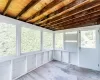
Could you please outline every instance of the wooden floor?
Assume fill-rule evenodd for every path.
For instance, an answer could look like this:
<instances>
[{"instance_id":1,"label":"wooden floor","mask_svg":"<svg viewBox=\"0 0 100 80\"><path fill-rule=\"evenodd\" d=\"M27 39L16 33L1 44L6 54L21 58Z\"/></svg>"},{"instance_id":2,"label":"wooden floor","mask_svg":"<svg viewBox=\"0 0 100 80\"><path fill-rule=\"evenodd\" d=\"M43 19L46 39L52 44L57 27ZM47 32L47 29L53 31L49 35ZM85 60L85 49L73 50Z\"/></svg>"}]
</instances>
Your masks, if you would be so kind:
<instances>
[{"instance_id":1,"label":"wooden floor","mask_svg":"<svg viewBox=\"0 0 100 80\"><path fill-rule=\"evenodd\" d=\"M50 62L46 64L39 68L38 68L35 70L25 75L18 79L16 80L100 80L100 72L87 69L79 68L79 67L67 64L55 61L51 61L53 62Z\"/></svg>"}]
</instances>

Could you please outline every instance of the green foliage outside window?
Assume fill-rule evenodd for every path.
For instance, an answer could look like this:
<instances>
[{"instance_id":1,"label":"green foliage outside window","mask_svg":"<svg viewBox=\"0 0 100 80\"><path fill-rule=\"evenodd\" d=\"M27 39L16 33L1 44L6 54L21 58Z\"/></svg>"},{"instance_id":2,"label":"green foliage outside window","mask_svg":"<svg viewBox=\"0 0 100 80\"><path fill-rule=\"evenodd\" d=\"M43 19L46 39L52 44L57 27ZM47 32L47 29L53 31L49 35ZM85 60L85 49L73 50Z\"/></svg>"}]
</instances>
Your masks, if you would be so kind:
<instances>
[{"instance_id":1,"label":"green foliage outside window","mask_svg":"<svg viewBox=\"0 0 100 80\"><path fill-rule=\"evenodd\" d=\"M31 28L28 28L22 27L21 34L21 52L23 53L35 51L39 51L40 49L41 42L41 38L40 31L39 30L35 30Z\"/></svg>"},{"instance_id":2,"label":"green foliage outside window","mask_svg":"<svg viewBox=\"0 0 100 80\"><path fill-rule=\"evenodd\" d=\"M43 48L46 49L52 49L53 47L53 34L49 32L43 32Z\"/></svg>"},{"instance_id":3,"label":"green foliage outside window","mask_svg":"<svg viewBox=\"0 0 100 80\"><path fill-rule=\"evenodd\" d=\"M56 33L55 36L55 48L58 49L62 49L63 47L63 33Z\"/></svg>"},{"instance_id":4,"label":"green foliage outside window","mask_svg":"<svg viewBox=\"0 0 100 80\"><path fill-rule=\"evenodd\" d=\"M0 56L4 56L15 55L16 53L16 26L11 24L4 23L0 23Z\"/></svg>"}]
</instances>

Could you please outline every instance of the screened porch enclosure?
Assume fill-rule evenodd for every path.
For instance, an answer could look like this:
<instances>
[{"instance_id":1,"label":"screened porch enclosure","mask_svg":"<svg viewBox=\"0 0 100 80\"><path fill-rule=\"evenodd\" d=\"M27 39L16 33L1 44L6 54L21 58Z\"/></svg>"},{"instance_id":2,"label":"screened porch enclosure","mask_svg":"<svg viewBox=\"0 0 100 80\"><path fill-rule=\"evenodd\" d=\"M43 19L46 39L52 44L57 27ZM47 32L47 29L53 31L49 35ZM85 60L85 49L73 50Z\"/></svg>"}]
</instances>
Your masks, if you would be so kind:
<instances>
[{"instance_id":1,"label":"screened porch enclosure","mask_svg":"<svg viewBox=\"0 0 100 80\"><path fill-rule=\"evenodd\" d=\"M100 53L99 49L100 43L100 25L88 26L85 28L79 28L56 31L52 31L44 28L38 27L40 26L33 25L23 22L16 20L0 15L0 80L24 80L25 77L22 76L27 75L27 76L33 74L34 74L36 78L37 75L34 72L34 71L38 73L39 70L41 74L46 71L45 69L53 71L53 70L55 71L53 72L60 71L57 67L58 66L59 67L67 65L67 66L71 66L71 65L83 68L92 70L98 72L98 75L95 76L99 76L100 66L99 68L100 60ZM62 73L61 76L65 77L65 79L61 78L61 79L65 80L66 79L68 78L68 80L76 80L78 79L78 75L73 74L69 74L65 75L65 73ZM46 79L51 77L45 74L43 75L46 75ZM26 78L26 80L33 80L35 79ZM100 79L99 77L95 79ZM60 62L55 62L55 61L59 61ZM49 74L53 74L52 72ZM60 72L58 75L60 76ZM43 69L44 71L41 70ZM94 76L93 79L95 78Z\"/></svg>"},{"instance_id":2,"label":"screened porch enclosure","mask_svg":"<svg viewBox=\"0 0 100 80\"><path fill-rule=\"evenodd\" d=\"M100 80L100 0L0 0L0 80Z\"/></svg>"}]
</instances>

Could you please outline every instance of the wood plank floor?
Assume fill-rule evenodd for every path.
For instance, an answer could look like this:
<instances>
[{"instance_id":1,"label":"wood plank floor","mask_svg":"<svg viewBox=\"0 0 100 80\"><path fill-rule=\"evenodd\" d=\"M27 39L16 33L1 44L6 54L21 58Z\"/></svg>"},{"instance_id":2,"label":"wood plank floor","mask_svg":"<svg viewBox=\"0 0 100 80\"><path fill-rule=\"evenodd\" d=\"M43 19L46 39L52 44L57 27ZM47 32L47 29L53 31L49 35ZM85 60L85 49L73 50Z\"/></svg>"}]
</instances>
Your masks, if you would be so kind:
<instances>
[{"instance_id":1,"label":"wood plank floor","mask_svg":"<svg viewBox=\"0 0 100 80\"><path fill-rule=\"evenodd\" d=\"M25 75L18 79L16 80L100 80L100 72L87 69L79 68L79 67L67 64L56 61L51 61L53 62L50 62L44 65L39 68L38 68L35 70Z\"/></svg>"}]
</instances>

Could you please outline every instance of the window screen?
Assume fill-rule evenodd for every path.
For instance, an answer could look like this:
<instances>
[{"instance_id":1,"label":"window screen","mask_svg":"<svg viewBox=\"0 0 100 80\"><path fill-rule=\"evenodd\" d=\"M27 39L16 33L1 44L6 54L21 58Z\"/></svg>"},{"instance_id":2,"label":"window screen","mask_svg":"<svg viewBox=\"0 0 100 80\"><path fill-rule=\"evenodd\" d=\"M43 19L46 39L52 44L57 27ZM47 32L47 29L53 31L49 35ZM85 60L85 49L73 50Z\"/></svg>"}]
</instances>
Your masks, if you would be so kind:
<instances>
[{"instance_id":1,"label":"window screen","mask_svg":"<svg viewBox=\"0 0 100 80\"><path fill-rule=\"evenodd\" d=\"M62 49L63 47L63 33L55 33L55 48L58 49Z\"/></svg>"},{"instance_id":2,"label":"window screen","mask_svg":"<svg viewBox=\"0 0 100 80\"><path fill-rule=\"evenodd\" d=\"M53 33L49 32L43 32L43 49L52 49L53 47Z\"/></svg>"},{"instance_id":3,"label":"window screen","mask_svg":"<svg viewBox=\"0 0 100 80\"><path fill-rule=\"evenodd\" d=\"M65 35L65 50L69 51L70 52L77 52L78 44L78 35L77 31L73 31L69 32L66 32Z\"/></svg>"},{"instance_id":4,"label":"window screen","mask_svg":"<svg viewBox=\"0 0 100 80\"><path fill-rule=\"evenodd\" d=\"M4 23L0 23L0 56L4 56L15 55L16 53L16 25Z\"/></svg>"},{"instance_id":5,"label":"window screen","mask_svg":"<svg viewBox=\"0 0 100 80\"><path fill-rule=\"evenodd\" d=\"M35 51L39 51L40 50L41 42L40 31L39 30L35 30L31 28L22 27L21 32L21 52L23 53Z\"/></svg>"},{"instance_id":6,"label":"window screen","mask_svg":"<svg viewBox=\"0 0 100 80\"><path fill-rule=\"evenodd\" d=\"M89 30L87 31L81 31L81 47L84 48L96 48L96 31L94 30Z\"/></svg>"}]
</instances>

